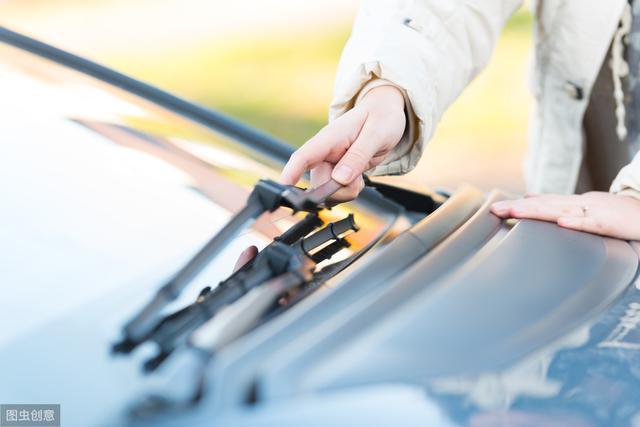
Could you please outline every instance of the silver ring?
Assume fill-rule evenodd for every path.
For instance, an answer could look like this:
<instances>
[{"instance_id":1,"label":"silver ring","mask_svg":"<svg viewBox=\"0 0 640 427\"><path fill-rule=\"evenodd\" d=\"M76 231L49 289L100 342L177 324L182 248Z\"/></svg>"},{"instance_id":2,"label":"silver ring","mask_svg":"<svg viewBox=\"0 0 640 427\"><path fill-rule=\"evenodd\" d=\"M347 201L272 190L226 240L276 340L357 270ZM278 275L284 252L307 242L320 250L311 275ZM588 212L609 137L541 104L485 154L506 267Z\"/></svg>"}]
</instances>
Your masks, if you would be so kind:
<instances>
[{"instance_id":1,"label":"silver ring","mask_svg":"<svg viewBox=\"0 0 640 427\"><path fill-rule=\"evenodd\" d=\"M589 208L586 206L581 206L582 211L583 215L583 217L584 217L588 216Z\"/></svg>"}]
</instances>

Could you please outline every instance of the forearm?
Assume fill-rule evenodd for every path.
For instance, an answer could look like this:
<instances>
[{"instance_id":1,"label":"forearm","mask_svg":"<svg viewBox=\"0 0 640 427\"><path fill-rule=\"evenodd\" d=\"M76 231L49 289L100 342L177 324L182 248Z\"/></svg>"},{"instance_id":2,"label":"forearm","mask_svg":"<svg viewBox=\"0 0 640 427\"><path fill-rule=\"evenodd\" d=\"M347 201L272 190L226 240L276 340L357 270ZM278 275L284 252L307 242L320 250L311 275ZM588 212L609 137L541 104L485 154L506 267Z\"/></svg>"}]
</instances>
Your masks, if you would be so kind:
<instances>
[{"instance_id":1,"label":"forearm","mask_svg":"<svg viewBox=\"0 0 640 427\"><path fill-rule=\"evenodd\" d=\"M408 123L412 130L412 140L407 144L400 144L385 163L386 173L405 173L414 166L421 155L423 142L430 139L443 113L475 76L482 70L489 60L499 34L507 19L520 4L522 0L451 0L444 2L437 0L414 1L409 8L400 8L395 1L365 0L356 20L351 38L345 48L339 65L330 117L334 119L353 107L358 95L368 82L377 78L389 81L403 90L409 106Z\"/></svg>"}]
</instances>

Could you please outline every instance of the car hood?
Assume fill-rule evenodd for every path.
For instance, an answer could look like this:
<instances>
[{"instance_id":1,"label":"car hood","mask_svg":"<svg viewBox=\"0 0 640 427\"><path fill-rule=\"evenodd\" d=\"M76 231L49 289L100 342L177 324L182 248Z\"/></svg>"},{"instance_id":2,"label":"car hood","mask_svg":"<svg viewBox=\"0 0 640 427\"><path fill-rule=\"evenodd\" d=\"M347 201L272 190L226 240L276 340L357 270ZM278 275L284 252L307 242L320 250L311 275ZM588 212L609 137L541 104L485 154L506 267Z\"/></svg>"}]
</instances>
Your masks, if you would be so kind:
<instances>
[{"instance_id":1,"label":"car hood","mask_svg":"<svg viewBox=\"0 0 640 427\"><path fill-rule=\"evenodd\" d=\"M361 229L344 258L385 239L336 281L225 348L210 363L211 389L200 407L149 421L138 420L139 425L352 425L593 426L638 424L640 290L631 285L637 278L638 259L627 242L559 229L552 224L532 221L505 223L490 213L491 202L504 197L502 193L460 192L416 219L365 197L322 214L331 220L354 212ZM116 358L108 351L124 324L161 284L240 208L258 177L275 178L288 150L272 149L230 134L229 127L205 127L133 94L136 84L126 91L15 48L0 46L0 91L12 103L0 103L0 195L0 249L2 293L0 316L0 360L4 369L0 383L0 403L61 403L65 425L118 425L134 423L125 412L141 398L181 392L180 366L169 365L146 377L139 367L154 349L145 345L130 357ZM276 211L243 233L196 279L175 306L193 301L202 286L216 283L230 273L237 254L250 243L262 247L293 223L289 212Z\"/></svg>"}]
</instances>

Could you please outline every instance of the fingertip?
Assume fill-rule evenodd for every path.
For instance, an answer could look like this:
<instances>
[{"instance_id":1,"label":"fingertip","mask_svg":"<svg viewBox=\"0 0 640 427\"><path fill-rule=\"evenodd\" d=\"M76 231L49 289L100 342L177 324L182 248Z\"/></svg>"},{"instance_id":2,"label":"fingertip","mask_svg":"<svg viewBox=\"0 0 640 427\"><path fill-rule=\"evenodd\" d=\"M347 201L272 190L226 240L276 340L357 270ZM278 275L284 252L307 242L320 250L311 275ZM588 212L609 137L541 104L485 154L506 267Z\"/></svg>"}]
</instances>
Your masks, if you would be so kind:
<instances>
[{"instance_id":1,"label":"fingertip","mask_svg":"<svg viewBox=\"0 0 640 427\"><path fill-rule=\"evenodd\" d=\"M295 166L291 162L287 163L282 171L278 180L281 184L288 185L295 185L299 180L302 174L302 173L297 171Z\"/></svg>"},{"instance_id":2,"label":"fingertip","mask_svg":"<svg viewBox=\"0 0 640 427\"><path fill-rule=\"evenodd\" d=\"M305 172L315 167L324 161L329 152L329 144L319 144L318 135L310 140L292 154L289 159L282 172L280 180L283 184L294 185L301 179Z\"/></svg>"},{"instance_id":3,"label":"fingertip","mask_svg":"<svg viewBox=\"0 0 640 427\"><path fill-rule=\"evenodd\" d=\"M490 210L496 215L500 217L508 217L510 212L510 205L504 202L497 202L493 204L492 204Z\"/></svg>"},{"instance_id":4,"label":"fingertip","mask_svg":"<svg viewBox=\"0 0 640 427\"><path fill-rule=\"evenodd\" d=\"M278 181L279 183L285 185L296 185L294 184L298 181L295 181L288 176L283 174L282 173L278 179Z\"/></svg>"},{"instance_id":5,"label":"fingertip","mask_svg":"<svg viewBox=\"0 0 640 427\"><path fill-rule=\"evenodd\" d=\"M254 258L258 254L258 250L256 246L252 245L243 250L239 256L234 267L233 272L237 271Z\"/></svg>"},{"instance_id":6,"label":"fingertip","mask_svg":"<svg viewBox=\"0 0 640 427\"><path fill-rule=\"evenodd\" d=\"M509 212L507 211L496 211L495 209L491 209L491 212L495 215L501 218L506 219L510 217Z\"/></svg>"},{"instance_id":7,"label":"fingertip","mask_svg":"<svg viewBox=\"0 0 640 427\"><path fill-rule=\"evenodd\" d=\"M514 218L523 219L530 218L534 213L521 206L514 206L516 207L511 207L509 211L509 215Z\"/></svg>"}]
</instances>

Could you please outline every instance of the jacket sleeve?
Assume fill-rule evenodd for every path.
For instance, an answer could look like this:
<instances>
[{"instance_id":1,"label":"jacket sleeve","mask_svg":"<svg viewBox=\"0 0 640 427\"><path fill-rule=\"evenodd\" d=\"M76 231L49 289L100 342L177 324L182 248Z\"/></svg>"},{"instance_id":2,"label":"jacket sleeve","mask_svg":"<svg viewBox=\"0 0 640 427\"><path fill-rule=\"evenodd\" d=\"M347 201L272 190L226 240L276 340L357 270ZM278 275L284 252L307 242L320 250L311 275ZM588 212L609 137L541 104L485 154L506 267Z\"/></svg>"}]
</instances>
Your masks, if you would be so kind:
<instances>
[{"instance_id":1,"label":"jacket sleeve","mask_svg":"<svg viewBox=\"0 0 640 427\"><path fill-rule=\"evenodd\" d=\"M638 153L630 164L624 167L617 176L611 187L611 192L622 195L634 197L640 199L640 153Z\"/></svg>"},{"instance_id":2,"label":"jacket sleeve","mask_svg":"<svg viewBox=\"0 0 640 427\"><path fill-rule=\"evenodd\" d=\"M357 15L351 36L343 51L338 69L329 117L331 121L352 108L361 90L372 80L385 79L403 90L407 104L408 124L417 128L408 132L413 138L404 138L382 164L369 172L374 175L406 173L416 165L421 155L424 143L430 139L443 113L469 83L488 63L499 33L510 16L521 4L523 0L364 0Z\"/></svg>"}]
</instances>

